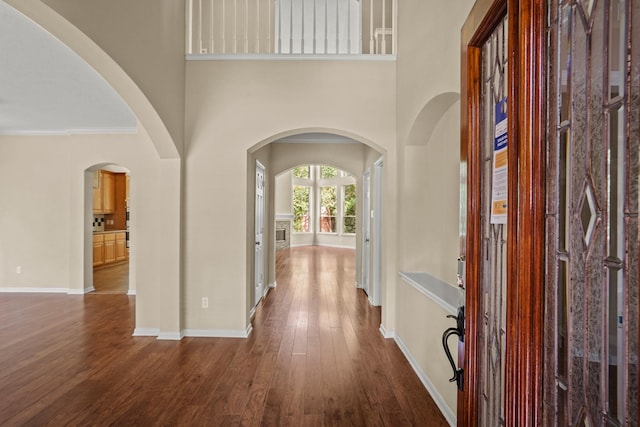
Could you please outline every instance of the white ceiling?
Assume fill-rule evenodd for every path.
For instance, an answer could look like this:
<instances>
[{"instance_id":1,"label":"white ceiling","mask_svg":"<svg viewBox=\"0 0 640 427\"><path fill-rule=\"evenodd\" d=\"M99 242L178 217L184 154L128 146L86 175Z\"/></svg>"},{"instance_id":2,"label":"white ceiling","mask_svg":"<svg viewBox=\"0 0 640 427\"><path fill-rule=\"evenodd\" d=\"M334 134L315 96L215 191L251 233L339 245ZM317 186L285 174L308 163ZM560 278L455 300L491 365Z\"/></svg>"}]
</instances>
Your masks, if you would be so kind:
<instances>
[{"instance_id":1,"label":"white ceiling","mask_svg":"<svg viewBox=\"0 0 640 427\"><path fill-rule=\"evenodd\" d=\"M120 96L81 58L39 26L0 0L0 134L120 133L136 131L137 120Z\"/></svg>"}]
</instances>

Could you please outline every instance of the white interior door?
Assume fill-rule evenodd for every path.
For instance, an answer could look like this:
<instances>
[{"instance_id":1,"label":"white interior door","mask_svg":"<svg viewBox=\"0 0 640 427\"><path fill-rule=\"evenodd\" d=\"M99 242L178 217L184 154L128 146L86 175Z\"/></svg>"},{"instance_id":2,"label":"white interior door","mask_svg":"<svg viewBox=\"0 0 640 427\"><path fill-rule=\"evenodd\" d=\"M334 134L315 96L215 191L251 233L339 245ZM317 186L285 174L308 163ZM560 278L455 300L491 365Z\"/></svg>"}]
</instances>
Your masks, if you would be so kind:
<instances>
[{"instance_id":1,"label":"white interior door","mask_svg":"<svg viewBox=\"0 0 640 427\"><path fill-rule=\"evenodd\" d=\"M382 198L383 200L383 159L381 158L374 163L373 194L373 208L370 213L370 220L372 223L373 234L372 245L372 281L371 279L372 294L370 297L371 303L375 306L380 306L382 303L382 294L381 290L382 284L382 229L383 207Z\"/></svg>"},{"instance_id":2,"label":"white interior door","mask_svg":"<svg viewBox=\"0 0 640 427\"><path fill-rule=\"evenodd\" d=\"M371 254L370 218L371 212L371 196L370 192L371 182L370 173L368 169L363 176L363 185L362 198L363 202L362 227L362 281L361 285L365 292L371 297L370 288L370 276Z\"/></svg>"},{"instance_id":3,"label":"white interior door","mask_svg":"<svg viewBox=\"0 0 640 427\"><path fill-rule=\"evenodd\" d=\"M255 281L254 297L255 306L260 302L264 292L264 243L263 239L264 229L264 219L265 205L264 192L265 168L260 162L256 162L255 220Z\"/></svg>"}]
</instances>

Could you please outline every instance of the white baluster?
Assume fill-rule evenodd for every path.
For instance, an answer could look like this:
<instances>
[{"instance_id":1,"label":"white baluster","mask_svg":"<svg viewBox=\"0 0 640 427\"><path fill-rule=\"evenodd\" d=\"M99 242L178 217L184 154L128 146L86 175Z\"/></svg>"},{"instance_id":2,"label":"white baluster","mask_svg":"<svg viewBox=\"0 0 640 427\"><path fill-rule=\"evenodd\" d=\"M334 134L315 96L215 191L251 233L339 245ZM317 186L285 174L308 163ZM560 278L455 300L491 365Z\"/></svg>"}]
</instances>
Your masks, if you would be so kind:
<instances>
[{"instance_id":1,"label":"white baluster","mask_svg":"<svg viewBox=\"0 0 640 427\"><path fill-rule=\"evenodd\" d=\"M305 5L306 1L302 0L302 9L301 14L302 18L301 29L301 53L303 54L305 53L304 49L305 29L305 21L304 23L305 17Z\"/></svg>"},{"instance_id":2,"label":"white baluster","mask_svg":"<svg viewBox=\"0 0 640 427\"><path fill-rule=\"evenodd\" d=\"M357 23L358 35L358 53L360 54L362 53L363 43L362 31L363 27L362 22L362 1L358 1L358 15L359 19L357 20L358 24Z\"/></svg>"},{"instance_id":3,"label":"white baluster","mask_svg":"<svg viewBox=\"0 0 640 427\"><path fill-rule=\"evenodd\" d=\"M317 44L317 33L316 29L317 25L316 21L317 17L316 12L317 7L317 3L316 0L313 0L313 52L314 56L316 54Z\"/></svg>"},{"instance_id":4,"label":"white baluster","mask_svg":"<svg viewBox=\"0 0 640 427\"><path fill-rule=\"evenodd\" d=\"M386 4L386 0L381 0L382 10L382 26L381 24L382 32L382 50L383 54L386 54Z\"/></svg>"},{"instance_id":5,"label":"white baluster","mask_svg":"<svg viewBox=\"0 0 640 427\"><path fill-rule=\"evenodd\" d=\"M209 28L210 40L210 53L213 54L215 53L215 47L214 26L214 4L215 0L210 0L210 24Z\"/></svg>"},{"instance_id":6,"label":"white baluster","mask_svg":"<svg viewBox=\"0 0 640 427\"><path fill-rule=\"evenodd\" d=\"M325 25L324 34L325 38L324 49L324 54L328 54L328 0L324 0L325 2Z\"/></svg>"},{"instance_id":7,"label":"white baluster","mask_svg":"<svg viewBox=\"0 0 640 427\"><path fill-rule=\"evenodd\" d=\"M249 20L248 21L249 13L249 7L248 0L245 0L245 18L244 39L244 53L247 54L249 49L248 40L248 36L249 28L248 30Z\"/></svg>"},{"instance_id":8,"label":"white baluster","mask_svg":"<svg viewBox=\"0 0 640 427\"><path fill-rule=\"evenodd\" d=\"M290 21L289 42L289 53L292 54L293 52L293 0L289 0L290 8Z\"/></svg>"},{"instance_id":9,"label":"white baluster","mask_svg":"<svg viewBox=\"0 0 640 427\"><path fill-rule=\"evenodd\" d=\"M340 36L339 33L339 25L340 21L339 17L340 13L339 8L339 0L336 0L336 54L340 54L339 47Z\"/></svg>"},{"instance_id":10,"label":"white baluster","mask_svg":"<svg viewBox=\"0 0 640 427\"><path fill-rule=\"evenodd\" d=\"M278 2L278 13L279 17L278 24L278 52L276 52L282 54L282 19L283 17L282 12L283 6L282 1L284 0L274 0Z\"/></svg>"},{"instance_id":11,"label":"white baluster","mask_svg":"<svg viewBox=\"0 0 640 427\"><path fill-rule=\"evenodd\" d=\"M226 0L222 0L222 49L222 53L225 54L226 52Z\"/></svg>"},{"instance_id":12,"label":"white baluster","mask_svg":"<svg viewBox=\"0 0 640 427\"><path fill-rule=\"evenodd\" d=\"M203 45L202 34L203 30L202 25L202 0L198 0L198 53L201 54L203 53Z\"/></svg>"},{"instance_id":13,"label":"white baluster","mask_svg":"<svg viewBox=\"0 0 640 427\"><path fill-rule=\"evenodd\" d=\"M347 9L348 7L347 14L347 53L351 55L351 0L346 0L347 2Z\"/></svg>"},{"instance_id":14,"label":"white baluster","mask_svg":"<svg viewBox=\"0 0 640 427\"><path fill-rule=\"evenodd\" d=\"M268 9L267 24L268 22L267 43L268 48L267 53L271 52L272 47L271 46L271 13L272 9L271 4L272 6L271 0L267 0L268 2Z\"/></svg>"},{"instance_id":15,"label":"white baluster","mask_svg":"<svg viewBox=\"0 0 640 427\"><path fill-rule=\"evenodd\" d=\"M188 0L186 4L187 9L186 14L186 18L187 22L186 23L187 31L186 44L186 48L187 54L192 54L193 52L193 0Z\"/></svg>"},{"instance_id":16,"label":"white baluster","mask_svg":"<svg viewBox=\"0 0 640 427\"><path fill-rule=\"evenodd\" d=\"M237 11L237 0L234 0L234 33L233 42L234 40L233 47L233 53L237 55L237 38L238 34Z\"/></svg>"},{"instance_id":17,"label":"white baluster","mask_svg":"<svg viewBox=\"0 0 640 427\"><path fill-rule=\"evenodd\" d=\"M370 35L370 46L369 53L372 54L374 53L374 48L375 44L374 37L374 18L373 6L374 8L373 0L369 0L370 12L370 27L369 31Z\"/></svg>"},{"instance_id":18,"label":"white baluster","mask_svg":"<svg viewBox=\"0 0 640 427\"><path fill-rule=\"evenodd\" d=\"M260 53L260 0L256 0L256 32L255 49L255 53L258 54Z\"/></svg>"}]
</instances>

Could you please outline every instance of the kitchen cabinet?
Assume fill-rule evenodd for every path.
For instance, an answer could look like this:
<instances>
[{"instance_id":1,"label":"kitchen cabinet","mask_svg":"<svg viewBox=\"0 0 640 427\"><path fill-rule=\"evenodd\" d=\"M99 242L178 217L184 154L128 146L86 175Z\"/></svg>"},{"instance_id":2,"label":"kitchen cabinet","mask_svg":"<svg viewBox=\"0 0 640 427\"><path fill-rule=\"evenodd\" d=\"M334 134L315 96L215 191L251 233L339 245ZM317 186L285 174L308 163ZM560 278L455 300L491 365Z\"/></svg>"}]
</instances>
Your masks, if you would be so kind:
<instances>
[{"instance_id":1,"label":"kitchen cabinet","mask_svg":"<svg viewBox=\"0 0 640 427\"><path fill-rule=\"evenodd\" d=\"M116 250L115 237L115 233L110 233L108 234L104 234L104 264L108 264L116 262Z\"/></svg>"},{"instance_id":2,"label":"kitchen cabinet","mask_svg":"<svg viewBox=\"0 0 640 427\"><path fill-rule=\"evenodd\" d=\"M93 267L104 265L104 235L93 235Z\"/></svg>"},{"instance_id":3,"label":"kitchen cabinet","mask_svg":"<svg viewBox=\"0 0 640 427\"><path fill-rule=\"evenodd\" d=\"M102 175L102 192L103 214L110 214L114 212L115 201L114 190L114 174L110 172L101 171Z\"/></svg>"},{"instance_id":4,"label":"kitchen cabinet","mask_svg":"<svg viewBox=\"0 0 640 427\"><path fill-rule=\"evenodd\" d=\"M114 174L107 171L99 170L94 173L97 174L97 179L94 179L93 196L93 210L94 214L109 214L114 212L115 205L114 180L115 182Z\"/></svg>"},{"instance_id":5,"label":"kitchen cabinet","mask_svg":"<svg viewBox=\"0 0 640 427\"><path fill-rule=\"evenodd\" d=\"M100 169L94 172L93 198L93 210L94 214L98 213L102 213L102 194L101 179L100 177L101 173Z\"/></svg>"},{"instance_id":6,"label":"kitchen cabinet","mask_svg":"<svg viewBox=\"0 0 640 427\"><path fill-rule=\"evenodd\" d=\"M115 233L115 262L125 261L127 258L126 237L126 233Z\"/></svg>"},{"instance_id":7,"label":"kitchen cabinet","mask_svg":"<svg viewBox=\"0 0 640 427\"><path fill-rule=\"evenodd\" d=\"M128 257L128 250L126 246L126 232L115 232L113 233L102 233L93 235L93 266L96 267L127 261Z\"/></svg>"}]
</instances>

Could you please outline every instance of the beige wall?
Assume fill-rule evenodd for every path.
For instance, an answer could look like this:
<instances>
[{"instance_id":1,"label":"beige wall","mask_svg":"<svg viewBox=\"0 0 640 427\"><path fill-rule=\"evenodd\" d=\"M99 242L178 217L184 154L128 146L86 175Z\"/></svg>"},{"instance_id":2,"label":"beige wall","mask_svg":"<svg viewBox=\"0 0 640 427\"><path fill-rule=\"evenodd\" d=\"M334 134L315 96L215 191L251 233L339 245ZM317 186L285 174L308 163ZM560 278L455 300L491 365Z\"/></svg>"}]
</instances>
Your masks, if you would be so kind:
<instances>
[{"instance_id":1,"label":"beige wall","mask_svg":"<svg viewBox=\"0 0 640 427\"><path fill-rule=\"evenodd\" d=\"M132 171L132 182L135 272L137 289L136 328L173 338L184 329L219 335L242 335L249 324L253 278L253 162L259 158L267 168L267 186L273 190L277 171L324 156L308 146L298 155L293 148L267 144L282 137L304 132L330 132L350 137L366 145L330 163L353 172L366 170L382 155L384 159L383 206L382 329L403 343L449 408L455 413L455 387L440 375L449 369L440 350L425 352L442 328L443 315L423 295L416 295L397 277L400 270L422 270L453 285L455 269L459 188L456 161L458 153L459 31L472 2L402 0L398 6L398 61L193 61L183 62L184 3L180 1L151 1L45 0L86 33L128 73L121 79L115 70L105 77L132 107L142 125L139 136L0 137L0 199L11 208L0 212L0 287L55 287L83 289L88 236L83 220L87 202L84 197L85 169L104 162L121 164ZM59 36L99 70L107 60L84 45L73 44L82 37L58 22ZM124 77L132 79L161 118L160 127L142 100L134 96ZM183 160L163 146L161 127L166 126ZM274 191L268 191L269 224L277 210ZM56 213L54 219L36 222L40 210ZM40 2L10 0L12 4L33 5ZM209 297L209 308L201 309L201 297ZM267 268L273 265L273 250L267 254ZM41 242L51 242L53 249L50 253ZM23 274L14 274L16 265L22 265ZM59 197L53 197L51 186L58 190ZM281 149L287 155L274 156Z\"/></svg>"},{"instance_id":2,"label":"beige wall","mask_svg":"<svg viewBox=\"0 0 640 427\"><path fill-rule=\"evenodd\" d=\"M292 214L292 176L291 172L283 172L275 178L275 210L276 214Z\"/></svg>"},{"instance_id":3,"label":"beige wall","mask_svg":"<svg viewBox=\"0 0 640 427\"><path fill-rule=\"evenodd\" d=\"M404 202L402 212L403 257L402 266L403 271L425 271L437 278L451 284L456 284L456 260L459 252L459 223L458 219L459 201L459 130L460 106L457 102L448 109L434 128L432 138L424 145L409 145L404 148L405 155L402 193Z\"/></svg>"},{"instance_id":4,"label":"beige wall","mask_svg":"<svg viewBox=\"0 0 640 427\"><path fill-rule=\"evenodd\" d=\"M404 0L398 6L397 107L398 114L397 127L399 167L401 171L398 190L401 195L397 228L401 241L399 248L399 271L422 271L455 287L456 261L458 254L459 179L459 84L460 30L473 2L469 0L463 2ZM449 383L446 373L451 371L439 341L442 331L453 324L443 318L447 313L432 301L406 284L396 275L395 280L398 285L396 329L396 337L408 350L418 367L435 389L435 397L445 413L452 417L456 410L455 384Z\"/></svg>"},{"instance_id":5,"label":"beige wall","mask_svg":"<svg viewBox=\"0 0 640 427\"><path fill-rule=\"evenodd\" d=\"M160 160L145 132L135 135L11 136L0 136L0 197L3 207L0 211L0 291L21 288L25 290L62 291L81 293L92 286L92 228L91 175L83 171L96 165L110 163L122 165L131 171L131 265L137 293L136 316L136 329L161 334L174 334L180 332L179 309L179 192L175 185L179 182L180 160ZM16 266L21 266L22 274L16 274Z\"/></svg>"},{"instance_id":6,"label":"beige wall","mask_svg":"<svg viewBox=\"0 0 640 427\"><path fill-rule=\"evenodd\" d=\"M304 132L325 131L344 135L375 146L380 151L394 150L395 106L394 84L395 64L391 62L328 61L192 61L187 64L187 153L185 160L185 317L186 329L205 330L242 331L248 326L247 293L248 272L253 268L252 252L247 249L253 238L253 209L247 192L254 184L248 180L248 156L256 154L261 147L281 137ZM315 163L316 156L291 158L292 164L277 166L287 157L273 154L281 149L290 155L292 149L274 144L267 165L270 183L276 183L272 175L300 163ZM359 147L348 159L362 168L363 151ZM210 309L201 309L199 302L203 296L209 297Z\"/></svg>"},{"instance_id":7,"label":"beige wall","mask_svg":"<svg viewBox=\"0 0 640 427\"><path fill-rule=\"evenodd\" d=\"M124 71L133 79L157 111L172 137L179 152L182 152L184 129L184 50L185 6L183 1L171 0L110 0L106 2L99 0L42 0L87 35L121 66Z\"/></svg>"}]
</instances>

